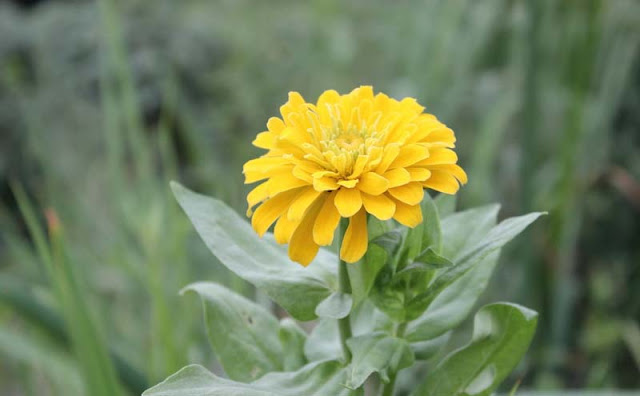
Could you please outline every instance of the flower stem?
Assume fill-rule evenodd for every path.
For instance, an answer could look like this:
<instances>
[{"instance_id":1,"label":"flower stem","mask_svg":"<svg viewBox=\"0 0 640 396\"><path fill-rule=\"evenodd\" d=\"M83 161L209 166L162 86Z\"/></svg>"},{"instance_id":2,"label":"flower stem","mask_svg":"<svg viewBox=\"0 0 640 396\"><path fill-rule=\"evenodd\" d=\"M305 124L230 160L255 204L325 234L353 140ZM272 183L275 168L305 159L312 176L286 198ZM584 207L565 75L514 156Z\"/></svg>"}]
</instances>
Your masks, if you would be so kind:
<instances>
[{"instance_id":1,"label":"flower stem","mask_svg":"<svg viewBox=\"0 0 640 396\"><path fill-rule=\"evenodd\" d=\"M397 374L395 371L389 374L389 382L382 387L381 396L393 396L394 390ZM408 323L404 322L396 325L394 332L394 337L402 338Z\"/></svg>"},{"instance_id":2,"label":"flower stem","mask_svg":"<svg viewBox=\"0 0 640 396\"><path fill-rule=\"evenodd\" d=\"M346 342L352 335L350 320L350 315L347 316L338 320L341 347L342 347L344 357L347 364L351 361L351 353L348 348ZM340 259L340 253L338 250L338 256L339 260L338 267L338 277L339 289L342 293L349 294L351 293L351 287L347 267L347 263ZM347 224L346 219L342 219L339 228L340 230L339 241L340 246L346 230Z\"/></svg>"}]
</instances>

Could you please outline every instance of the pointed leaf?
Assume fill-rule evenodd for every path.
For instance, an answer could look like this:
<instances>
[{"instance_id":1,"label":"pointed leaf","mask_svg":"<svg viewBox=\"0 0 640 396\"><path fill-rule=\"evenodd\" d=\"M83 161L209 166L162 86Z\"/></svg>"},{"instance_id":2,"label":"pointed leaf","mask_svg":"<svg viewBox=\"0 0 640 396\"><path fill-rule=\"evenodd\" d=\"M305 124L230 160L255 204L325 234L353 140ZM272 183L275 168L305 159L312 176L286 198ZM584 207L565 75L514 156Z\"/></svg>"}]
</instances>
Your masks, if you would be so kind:
<instances>
[{"instance_id":1,"label":"pointed leaf","mask_svg":"<svg viewBox=\"0 0 640 396\"><path fill-rule=\"evenodd\" d=\"M346 396L362 395L362 391L353 391L342 386L346 379L346 371L337 360L312 363L295 372L288 372L270 373L251 383L243 383L221 378L211 373L203 367L198 365L187 366L161 383L143 393L143 396L293 396L307 395L312 396L323 396L327 395Z\"/></svg>"},{"instance_id":2,"label":"pointed leaf","mask_svg":"<svg viewBox=\"0 0 640 396\"><path fill-rule=\"evenodd\" d=\"M194 291L199 294L203 303L208 336L211 344L220 362L230 379L246 382L253 380L271 371L281 371L283 367L283 355L279 337L280 326L276 318L261 307L253 302L218 284L213 283L199 282L186 287L183 291Z\"/></svg>"},{"instance_id":3,"label":"pointed leaf","mask_svg":"<svg viewBox=\"0 0 640 396\"><path fill-rule=\"evenodd\" d=\"M258 237L249 224L221 201L195 193L174 182L170 184L177 200L212 253L228 268L242 278L250 282L263 291L298 320L310 320L315 318L315 308L319 302L323 300L336 288L337 282L335 262L327 259L336 256L321 249L317 258L309 267L305 268L289 260L283 248L275 246L270 242L268 236L266 241Z\"/></svg>"},{"instance_id":4,"label":"pointed leaf","mask_svg":"<svg viewBox=\"0 0 640 396\"><path fill-rule=\"evenodd\" d=\"M424 265L433 269L437 269L449 267L453 265L451 261L445 257L437 253L433 248L429 247L422 252L416 259L415 261L424 264Z\"/></svg>"},{"instance_id":5,"label":"pointed leaf","mask_svg":"<svg viewBox=\"0 0 640 396\"><path fill-rule=\"evenodd\" d=\"M485 206L479 207L452 214L441 221L443 247L441 254L457 263L463 253L477 244L489 231L492 227L496 225L498 212L500 207L497 203Z\"/></svg>"},{"instance_id":6,"label":"pointed leaf","mask_svg":"<svg viewBox=\"0 0 640 396\"><path fill-rule=\"evenodd\" d=\"M390 336L382 331L359 336L347 340L347 344L352 353L352 361L349 367L349 374L347 378L346 386L353 389L360 387L373 372L378 372L383 382L389 382L389 374L394 373L403 368L411 366L414 361L413 353L408 343L402 339Z\"/></svg>"},{"instance_id":7,"label":"pointed leaf","mask_svg":"<svg viewBox=\"0 0 640 396\"><path fill-rule=\"evenodd\" d=\"M485 235L477 245L471 249L466 249L464 254L456 261L455 266L448 269L435 279L426 292L419 295L409 302L407 308L407 312L410 319L414 319L420 316L439 294L454 282L465 274L472 268L493 252L497 250L521 232L530 224L545 213L536 212L525 215L508 219L491 229L489 233Z\"/></svg>"},{"instance_id":8,"label":"pointed leaf","mask_svg":"<svg viewBox=\"0 0 640 396\"><path fill-rule=\"evenodd\" d=\"M537 319L537 313L524 307L513 304L499 303L485 306L475 316L472 341L466 346L448 355L429 375L427 379L412 395L417 396L463 395L486 396L491 394L513 369L518 363L528 348L536 329Z\"/></svg>"}]
</instances>

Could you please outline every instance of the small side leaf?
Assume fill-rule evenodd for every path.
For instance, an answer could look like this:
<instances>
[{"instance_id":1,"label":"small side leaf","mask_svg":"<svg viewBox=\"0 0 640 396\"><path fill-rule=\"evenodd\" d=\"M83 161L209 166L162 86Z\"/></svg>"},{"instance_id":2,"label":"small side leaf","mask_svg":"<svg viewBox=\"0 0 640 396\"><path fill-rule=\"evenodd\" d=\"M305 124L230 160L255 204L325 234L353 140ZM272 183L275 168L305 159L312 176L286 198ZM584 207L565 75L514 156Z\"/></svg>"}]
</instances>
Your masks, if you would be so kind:
<instances>
[{"instance_id":1,"label":"small side leaf","mask_svg":"<svg viewBox=\"0 0 640 396\"><path fill-rule=\"evenodd\" d=\"M350 313L353 303L352 295L337 291L334 292L317 306L315 312L318 317L336 319L340 319L345 317Z\"/></svg>"},{"instance_id":2,"label":"small side leaf","mask_svg":"<svg viewBox=\"0 0 640 396\"><path fill-rule=\"evenodd\" d=\"M528 348L536 329L537 321L537 313L524 307L513 304L501 303L484 306L476 315L474 322L474 331L471 343L448 355L429 375L428 379L411 395L416 396L431 396L467 394L477 396L488 396L494 391L519 362Z\"/></svg>"},{"instance_id":3,"label":"small side leaf","mask_svg":"<svg viewBox=\"0 0 640 396\"><path fill-rule=\"evenodd\" d=\"M347 339L347 345L352 353L352 361L349 367L349 373L347 379L346 386L353 389L360 387L371 374L375 372L379 373L380 377L384 383L389 382L389 373L394 373L403 368L411 366L414 361L413 353L409 345L405 340L390 336L383 332L376 332Z\"/></svg>"},{"instance_id":4,"label":"small side leaf","mask_svg":"<svg viewBox=\"0 0 640 396\"><path fill-rule=\"evenodd\" d=\"M438 269L452 266L453 264L450 260L443 256L439 254L432 248L427 248L414 260L417 262L419 262L433 269Z\"/></svg>"},{"instance_id":5,"label":"small side leaf","mask_svg":"<svg viewBox=\"0 0 640 396\"><path fill-rule=\"evenodd\" d=\"M195 291L202 299L209 340L221 364L229 378L244 382L254 380L269 372L282 370L283 355L279 337L280 326L276 318L261 307L253 302L220 285L213 283L199 282L186 287L183 291Z\"/></svg>"}]
</instances>

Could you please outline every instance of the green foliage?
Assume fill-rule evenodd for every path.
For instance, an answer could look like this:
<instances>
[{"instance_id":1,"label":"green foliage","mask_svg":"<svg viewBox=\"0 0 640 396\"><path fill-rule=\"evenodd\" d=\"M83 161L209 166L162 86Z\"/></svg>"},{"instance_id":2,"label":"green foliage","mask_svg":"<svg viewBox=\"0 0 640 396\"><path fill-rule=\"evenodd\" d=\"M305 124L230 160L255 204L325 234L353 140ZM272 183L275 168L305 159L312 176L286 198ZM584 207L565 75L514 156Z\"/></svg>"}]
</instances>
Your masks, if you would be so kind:
<instances>
[{"instance_id":1,"label":"green foliage","mask_svg":"<svg viewBox=\"0 0 640 396\"><path fill-rule=\"evenodd\" d=\"M496 303L481 308L475 317L473 337L469 345L463 347L446 356L430 374L427 379L412 395L439 396L464 394L466 395L487 396L491 394L518 363L528 348L535 332L538 316L536 312L514 304Z\"/></svg>"},{"instance_id":2,"label":"green foliage","mask_svg":"<svg viewBox=\"0 0 640 396\"><path fill-rule=\"evenodd\" d=\"M199 282L186 287L182 292L191 291L197 292L203 302L205 319L209 339L218 359L221 363L226 373L231 379L243 382L252 381L271 371L283 371L283 352L279 337L280 333L280 326L275 317L253 302L222 286L212 283Z\"/></svg>"},{"instance_id":3,"label":"green foliage","mask_svg":"<svg viewBox=\"0 0 640 396\"><path fill-rule=\"evenodd\" d=\"M258 305L221 286L210 283L196 283L184 289L196 291L203 300L209 337L220 363L231 380L222 379L197 366L189 366L148 391L144 395L169 395L184 392L197 395L236 394L258 395L267 394L322 394L350 394L362 391L364 382L375 373L383 384L383 395L392 395L398 371L413 365L416 359L428 359L437 354L449 340L450 332L464 320L486 285L502 247L542 214L536 213L508 219L495 226L498 206L489 206L449 215L440 224L437 206L428 196L423 203L428 220L412 230L372 221L371 248L376 249L370 257L365 256L352 273L358 281L359 304L354 306L350 286L330 292L339 260L329 252L322 252L308 268L296 267L273 242L260 240L245 222L222 202L194 193L173 182L174 194L209 248L225 265L263 291L298 319L311 319L313 311L320 319L309 337L291 320L282 323ZM478 311L472 343L445 357L415 392L432 395L477 394L488 395L503 381L525 352L534 334L537 313L515 305L493 304ZM451 252L452 261L435 251ZM346 322L350 332L338 331ZM334 258L333 268L328 258Z\"/></svg>"},{"instance_id":4,"label":"green foliage","mask_svg":"<svg viewBox=\"0 0 640 396\"><path fill-rule=\"evenodd\" d=\"M351 311L353 300L351 294L346 294L338 291L331 294L331 295L317 305L315 312L318 317L330 318L335 319L340 319L346 317Z\"/></svg>"},{"instance_id":5,"label":"green foliage","mask_svg":"<svg viewBox=\"0 0 640 396\"><path fill-rule=\"evenodd\" d=\"M347 344L353 356L347 381L345 386L352 389L356 389L362 386L365 380L374 372L378 373L382 381L386 383L390 382L390 375L394 375L398 371L412 365L414 361L413 353L408 343L403 339L391 336L382 332L374 332L368 334L354 337L348 340Z\"/></svg>"},{"instance_id":6,"label":"green foliage","mask_svg":"<svg viewBox=\"0 0 640 396\"><path fill-rule=\"evenodd\" d=\"M83 296L82 284L67 253L61 225L55 211L48 212L49 242L45 240L45 231L38 225L32 205L21 188L16 186L15 191L17 201L26 220L30 231L37 243L38 253L56 294L57 303L61 308L70 337L73 350L80 364L84 380L88 389L93 389L96 395L118 395L122 394L121 386L117 379L113 363L109 358L107 349L99 325L93 316L89 305Z\"/></svg>"},{"instance_id":7,"label":"green foliage","mask_svg":"<svg viewBox=\"0 0 640 396\"><path fill-rule=\"evenodd\" d=\"M362 391L352 391L343 386L346 376L346 371L337 361L314 362L294 372L268 374L256 381L249 383L235 382L217 377L209 372L204 367L194 365L186 367L170 377L162 383L144 392L142 396L175 396L188 394L194 396L297 396L301 395L318 396L330 395L343 396L351 396L362 395Z\"/></svg>"}]
</instances>

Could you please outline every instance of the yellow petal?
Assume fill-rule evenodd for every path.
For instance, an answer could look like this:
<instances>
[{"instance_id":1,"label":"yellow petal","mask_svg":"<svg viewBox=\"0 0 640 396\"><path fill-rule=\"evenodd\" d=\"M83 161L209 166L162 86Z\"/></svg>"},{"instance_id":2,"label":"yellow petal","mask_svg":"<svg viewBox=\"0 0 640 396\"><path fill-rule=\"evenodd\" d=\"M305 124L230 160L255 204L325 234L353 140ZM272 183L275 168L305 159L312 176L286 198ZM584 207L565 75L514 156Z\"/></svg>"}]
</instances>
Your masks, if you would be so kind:
<instances>
[{"instance_id":1,"label":"yellow petal","mask_svg":"<svg viewBox=\"0 0 640 396\"><path fill-rule=\"evenodd\" d=\"M338 189L340 187L335 179L327 176L322 176L324 177L316 178L314 176L313 183L313 187L318 191L330 191Z\"/></svg>"},{"instance_id":2,"label":"yellow petal","mask_svg":"<svg viewBox=\"0 0 640 396\"><path fill-rule=\"evenodd\" d=\"M362 198L363 205L366 211L381 220L388 220L392 218L395 212L396 206L393 200L388 197L384 194L380 195L371 195L363 193Z\"/></svg>"},{"instance_id":3,"label":"yellow petal","mask_svg":"<svg viewBox=\"0 0 640 396\"><path fill-rule=\"evenodd\" d=\"M366 251L368 246L368 237L366 215L365 210L360 210L351 218L343 239L340 254L341 259L348 263L352 263L356 262L362 258Z\"/></svg>"},{"instance_id":4,"label":"yellow petal","mask_svg":"<svg viewBox=\"0 0 640 396\"><path fill-rule=\"evenodd\" d=\"M276 135L279 135L280 133L285 127L283 120L277 117L270 117L267 123L267 126L268 130Z\"/></svg>"},{"instance_id":5,"label":"yellow petal","mask_svg":"<svg viewBox=\"0 0 640 396\"><path fill-rule=\"evenodd\" d=\"M353 167L353 171L349 177L350 178L354 179L360 177L360 176L363 172L365 168L365 167L369 161L369 156L367 155L358 155L358 156Z\"/></svg>"},{"instance_id":6,"label":"yellow petal","mask_svg":"<svg viewBox=\"0 0 640 396\"><path fill-rule=\"evenodd\" d=\"M245 176L245 184L249 184L281 173L290 172L293 167L289 159L277 156L269 156L267 157L262 157L246 162L243 167L243 173Z\"/></svg>"},{"instance_id":7,"label":"yellow petal","mask_svg":"<svg viewBox=\"0 0 640 396\"><path fill-rule=\"evenodd\" d=\"M311 185L312 183L313 185L313 178L311 174L302 167L300 166L295 166L292 170L292 174L297 178L306 182Z\"/></svg>"},{"instance_id":8,"label":"yellow petal","mask_svg":"<svg viewBox=\"0 0 640 396\"><path fill-rule=\"evenodd\" d=\"M353 179L355 180L340 180L336 183L339 185L347 188L351 188L355 187L359 180L357 179Z\"/></svg>"},{"instance_id":9,"label":"yellow petal","mask_svg":"<svg viewBox=\"0 0 640 396\"><path fill-rule=\"evenodd\" d=\"M389 185L389 181L385 178L374 172L367 172L362 175L358 184L358 189L365 193L372 195L379 195L383 193L387 190Z\"/></svg>"},{"instance_id":10,"label":"yellow petal","mask_svg":"<svg viewBox=\"0 0 640 396\"><path fill-rule=\"evenodd\" d=\"M355 189L340 188L337 192L334 202L339 212L342 217L351 217L361 209L362 203L361 195L359 190Z\"/></svg>"},{"instance_id":11,"label":"yellow petal","mask_svg":"<svg viewBox=\"0 0 640 396\"><path fill-rule=\"evenodd\" d=\"M442 164L440 165L433 165L429 166L430 169L438 171L443 171L451 174L463 184L466 184L468 180L465 171L459 166L455 164Z\"/></svg>"},{"instance_id":12,"label":"yellow petal","mask_svg":"<svg viewBox=\"0 0 640 396\"><path fill-rule=\"evenodd\" d=\"M402 168L398 168L385 172L383 175L389 182L388 188L397 187L409 183L411 180L411 175L406 169Z\"/></svg>"},{"instance_id":13,"label":"yellow petal","mask_svg":"<svg viewBox=\"0 0 640 396\"><path fill-rule=\"evenodd\" d=\"M424 196L424 190L421 182L412 182L405 185L389 189L389 192L393 197L402 202L409 205L415 205L419 204L422 200Z\"/></svg>"},{"instance_id":14,"label":"yellow petal","mask_svg":"<svg viewBox=\"0 0 640 396\"><path fill-rule=\"evenodd\" d=\"M400 148L398 144L390 144L385 146L381 161L376 170L378 173L382 174L388 170L390 164L396 159L400 151Z\"/></svg>"},{"instance_id":15,"label":"yellow petal","mask_svg":"<svg viewBox=\"0 0 640 396\"><path fill-rule=\"evenodd\" d=\"M423 141L431 143L436 143L441 146L446 147L453 147L456 140L454 133L451 129L444 127L445 128L438 129L431 131Z\"/></svg>"},{"instance_id":16,"label":"yellow petal","mask_svg":"<svg viewBox=\"0 0 640 396\"><path fill-rule=\"evenodd\" d=\"M428 179L431 175L431 173L429 169L418 167L411 167L406 170L408 171L410 175L411 181L424 181Z\"/></svg>"},{"instance_id":17,"label":"yellow petal","mask_svg":"<svg viewBox=\"0 0 640 396\"><path fill-rule=\"evenodd\" d=\"M446 148L436 148L431 150L430 151L430 156L427 158L417 163L416 166L422 166L440 164L454 164L457 162L458 158L454 151Z\"/></svg>"},{"instance_id":18,"label":"yellow petal","mask_svg":"<svg viewBox=\"0 0 640 396\"><path fill-rule=\"evenodd\" d=\"M423 186L441 192L448 194L455 194L459 189L459 184L456 178L452 175L448 173L443 171L433 170L430 178L424 182L423 181Z\"/></svg>"},{"instance_id":19,"label":"yellow petal","mask_svg":"<svg viewBox=\"0 0 640 396\"><path fill-rule=\"evenodd\" d=\"M290 259L305 266L309 265L319 250L319 246L313 241L313 228L320 209L323 206L321 200L317 200L311 207L293 233L290 239L288 252Z\"/></svg>"},{"instance_id":20,"label":"yellow petal","mask_svg":"<svg viewBox=\"0 0 640 396\"><path fill-rule=\"evenodd\" d=\"M308 183L296 177L292 173L288 173L284 173L276 177L272 177L269 181L269 193L272 197L282 192L309 185Z\"/></svg>"},{"instance_id":21,"label":"yellow petal","mask_svg":"<svg viewBox=\"0 0 640 396\"><path fill-rule=\"evenodd\" d=\"M411 206L398 201L396 201L396 211L393 217L395 220L404 225L412 228L420 224L423 221L421 208L419 204Z\"/></svg>"},{"instance_id":22,"label":"yellow petal","mask_svg":"<svg viewBox=\"0 0 640 396\"><path fill-rule=\"evenodd\" d=\"M297 227L300 223L300 221L290 221L287 216L283 215L278 219L274 228L274 236L277 243L282 244L289 242L293 233Z\"/></svg>"},{"instance_id":23,"label":"yellow petal","mask_svg":"<svg viewBox=\"0 0 640 396\"><path fill-rule=\"evenodd\" d=\"M402 168L407 167L416 163L428 157L429 157L429 150L426 146L419 144L409 144L401 148L399 153L395 160L390 164L389 168Z\"/></svg>"},{"instance_id":24,"label":"yellow petal","mask_svg":"<svg viewBox=\"0 0 640 396\"><path fill-rule=\"evenodd\" d=\"M262 132L257 135L255 139L252 143L255 146L260 148L269 149L273 147L275 142L275 137L272 133L268 132Z\"/></svg>"},{"instance_id":25,"label":"yellow petal","mask_svg":"<svg viewBox=\"0 0 640 396\"><path fill-rule=\"evenodd\" d=\"M268 186L269 181L266 181L253 189L247 196L247 201L248 205L247 216L251 216L252 208L257 204L269 197L269 184Z\"/></svg>"},{"instance_id":26,"label":"yellow petal","mask_svg":"<svg viewBox=\"0 0 640 396\"><path fill-rule=\"evenodd\" d=\"M323 193L318 191L311 187L303 189L302 193L299 194L292 203L288 210L287 215L288 219L292 221L297 221L301 220L305 213L309 208L312 203Z\"/></svg>"},{"instance_id":27,"label":"yellow petal","mask_svg":"<svg viewBox=\"0 0 640 396\"><path fill-rule=\"evenodd\" d=\"M313 230L313 239L318 245L325 246L329 245L332 243L335 231L340 221L341 217L334 203L336 192L331 192L325 200L314 225Z\"/></svg>"},{"instance_id":28,"label":"yellow petal","mask_svg":"<svg viewBox=\"0 0 640 396\"><path fill-rule=\"evenodd\" d=\"M252 226L259 236L263 236L264 234L275 221L279 217L287 210L291 203L300 192L298 189L284 192L279 194L274 197L269 199L258 207L252 217Z\"/></svg>"}]
</instances>

